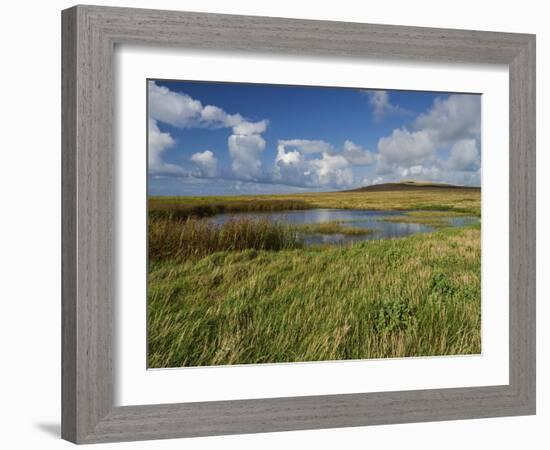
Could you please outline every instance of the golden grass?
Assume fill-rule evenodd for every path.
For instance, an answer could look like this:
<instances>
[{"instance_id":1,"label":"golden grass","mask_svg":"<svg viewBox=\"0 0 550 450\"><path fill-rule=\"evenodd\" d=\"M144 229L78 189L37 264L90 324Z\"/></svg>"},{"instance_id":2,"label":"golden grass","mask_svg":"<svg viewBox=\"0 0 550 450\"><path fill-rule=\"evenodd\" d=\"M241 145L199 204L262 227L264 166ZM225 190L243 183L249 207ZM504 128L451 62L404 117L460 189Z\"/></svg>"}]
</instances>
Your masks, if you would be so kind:
<instances>
[{"instance_id":1,"label":"golden grass","mask_svg":"<svg viewBox=\"0 0 550 450\"><path fill-rule=\"evenodd\" d=\"M457 189L439 189L437 190L417 190L377 192L345 192L305 193L281 195L237 196L185 197L150 197L149 202L149 209L153 214L159 211L191 210L194 208L206 215L222 212L257 211L265 211L318 208L360 209L383 210L426 210L445 211L470 214L481 216L481 193L477 191Z\"/></svg>"}]
</instances>

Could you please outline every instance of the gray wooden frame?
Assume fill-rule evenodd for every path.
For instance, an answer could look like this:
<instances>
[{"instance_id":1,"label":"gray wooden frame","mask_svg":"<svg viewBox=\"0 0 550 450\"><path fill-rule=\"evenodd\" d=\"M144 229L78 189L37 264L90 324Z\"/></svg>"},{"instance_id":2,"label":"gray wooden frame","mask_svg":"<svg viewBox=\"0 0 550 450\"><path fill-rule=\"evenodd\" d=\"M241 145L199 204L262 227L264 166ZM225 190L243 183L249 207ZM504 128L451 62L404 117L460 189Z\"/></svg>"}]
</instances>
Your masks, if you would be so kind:
<instances>
[{"instance_id":1,"label":"gray wooden frame","mask_svg":"<svg viewBox=\"0 0 550 450\"><path fill-rule=\"evenodd\" d=\"M78 443L85 443L278 431L535 414L535 39L534 35L320 21L88 6L76 6L62 12L62 207L62 438ZM118 43L148 44L186 48L356 58L380 58L424 61L505 64L509 67L510 97L510 295L509 384L498 386L227 401L114 407L112 358L114 285L113 234L114 199L113 88L113 48Z\"/></svg>"}]
</instances>

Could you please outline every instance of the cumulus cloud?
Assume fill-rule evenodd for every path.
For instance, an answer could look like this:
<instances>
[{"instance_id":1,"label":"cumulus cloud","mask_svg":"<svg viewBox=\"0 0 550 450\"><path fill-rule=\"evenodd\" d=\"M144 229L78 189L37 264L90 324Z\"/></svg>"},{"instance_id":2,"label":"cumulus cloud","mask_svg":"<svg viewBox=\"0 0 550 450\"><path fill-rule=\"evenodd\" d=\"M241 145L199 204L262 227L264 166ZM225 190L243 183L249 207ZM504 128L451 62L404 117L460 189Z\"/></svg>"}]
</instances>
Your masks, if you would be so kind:
<instances>
[{"instance_id":1,"label":"cumulus cloud","mask_svg":"<svg viewBox=\"0 0 550 450\"><path fill-rule=\"evenodd\" d=\"M281 162L287 165L292 166L290 165L298 166L304 162L304 158L303 153L298 150L287 150L284 141L279 141L277 149L277 153L275 161L276 163Z\"/></svg>"},{"instance_id":2,"label":"cumulus cloud","mask_svg":"<svg viewBox=\"0 0 550 450\"><path fill-rule=\"evenodd\" d=\"M481 118L481 103L479 95L454 94L445 99L436 98L432 107L427 113L419 116L415 121L414 128L418 130L423 130L430 133L431 137L437 144L442 145L449 144L461 139L475 139L479 137L481 129L480 116Z\"/></svg>"},{"instance_id":3,"label":"cumulus cloud","mask_svg":"<svg viewBox=\"0 0 550 450\"><path fill-rule=\"evenodd\" d=\"M229 114L219 107L211 105L204 106L199 100L194 99L185 93L175 92L163 86L158 86L155 81L148 81L148 101L149 117L155 120L169 124L175 127L183 128L202 127L234 127L246 121L240 114Z\"/></svg>"},{"instance_id":4,"label":"cumulus cloud","mask_svg":"<svg viewBox=\"0 0 550 450\"><path fill-rule=\"evenodd\" d=\"M262 165L260 157L265 148L266 144L264 139L261 135L267 128L268 121L265 120L253 123L245 121L233 127L233 133L228 139L228 143L229 153L232 159L232 170L235 176L239 177L245 180L258 180L262 175Z\"/></svg>"},{"instance_id":5,"label":"cumulus cloud","mask_svg":"<svg viewBox=\"0 0 550 450\"><path fill-rule=\"evenodd\" d=\"M401 174L403 177L412 176L412 177L417 176L423 173L424 169L422 165L418 165L414 166L411 166L413 167L403 169Z\"/></svg>"},{"instance_id":6,"label":"cumulus cloud","mask_svg":"<svg viewBox=\"0 0 550 450\"><path fill-rule=\"evenodd\" d=\"M401 167L394 168L390 173L380 175L372 182L375 184L398 181L408 179L412 179L438 182L442 182L459 185L480 185L480 170L472 171L468 171L454 170L450 169L440 161L405 168Z\"/></svg>"},{"instance_id":7,"label":"cumulus cloud","mask_svg":"<svg viewBox=\"0 0 550 450\"><path fill-rule=\"evenodd\" d=\"M379 121L386 116L393 115L399 115L408 114L408 111L401 107L390 102L389 93L383 90L362 90L361 92L367 96L369 100L369 104L371 105L375 121Z\"/></svg>"},{"instance_id":8,"label":"cumulus cloud","mask_svg":"<svg viewBox=\"0 0 550 450\"><path fill-rule=\"evenodd\" d=\"M475 139L466 139L456 142L451 148L450 155L446 163L447 168L451 170L468 171L475 171L479 169L480 165L480 158Z\"/></svg>"},{"instance_id":9,"label":"cumulus cloud","mask_svg":"<svg viewBox=\"0 0 550 450\"><path fill-rule=\"evenodd\" d=\"M195 121L190 122L190 125L199 126L224 127L232 127L236 126L244 121L244 118L239 114L229 114L219 107L212 105L207 105L203 107L201 103L201 108L199 117L197 117Z\"/></svg>"},{"instance_id":10,"label":"cumulus cloud","mask_svg":"<svg viewBox=\"0 0 550 450\"><path fill-rule=\"evenodd\" d=\"M154 81L148 81L148 102L149 118L175 126L184 127L197 123L201 116L201 113L203 108L201 102L193 99L187 95L174 92L165 87L158 86Z\"/></svg>"},{"instance_id":11,"label":"cumulus cloud","mask_svg":"<svg viewBox=\"0 0 550 450\"><path fill-rule=\"evenodd\" d=\"M214 177L217 173L217 166L218 162L214 154L211 150L204 150L206 151L194 153L189 159L196 164L199 168L203 176L210 177Z\"/></svg>"},{"instance_id":12,"label":"cumulus cloud","mask_svg":"<svg viewBox=\"0 0 550 450\"><path fill-rule=\"evenodd\" d=\"M384 162L390 165L395 164L399 166L406 166L417 165L433 153L436 147L434 142L430 133L424 130L411 132L404 129L395 129L390 136L381 138L378 143L379 153Z\"/></svg>"},{"instance_id":13,"label":"cumulus cloud","mask_svg":"<svg viewBox=\"0 0 550 450\"><path fill-rule=\"evenodd\" d=\"M275 181L299 186L320 187L335 187L348 186L353 183L353 175L350 163L346 157L341 154L334 153L332 145L326 142L298 139L279 140L278 144L273 177Z\"/></svg>"},{"instance_id":14,"label":"cumulus cloud","mask_svg":"<svg viewBox=\"0 0 550 450\"><path fill-rule=\"evenodd\" d=\"M410 178L465 184L479 184L480 172L480 97L472 95L453 95L437 99L427 111L378 140L373 151L346 139L341 148L321 139L282 139L277 142L276 153L268 164L265 154L267 145L264 135L269 125L268 120L253 121L237 113L232 115L216 105L206 105L184 93L170 90L151 81L149 87L149 173L155 174L203 178L222 177L233 182L302 187L335 189L353 186L359 183L368 184ZM184 164L187 169L164 161L166 151L179 145L170 132L177 136L171 127L227 129L227 147L223 146L230 159L227 167L221 167L216 155L220 148L194 152ZM399 106L392 104L387 91L367 91L374 117L379 119L390 114L411 114Z\"/></svg>"},{"instance_id":15,"label":"cumulus cloud","mask_svg":"<svg viewBox=\"0 0 550 450\"><path fill-rule=\"evenodd\" d=\"M279 140L277 148L277 152L274 164L274 172L272 176L277 182L286 183L293 185L307 185L309 181L309 177L305 174L308 172L308 162L304 153L297 149L287 149L285 142L289 142L284 140Z\"/></svg>"},{"instance_id":16,"label":"cumulus cloud","mask_svg":"<svg viewBox=\"0 0 550 450\"><path fill-rule=\"evenodd\" d=\"M241 114L229 114L220 107L213 105L206 105L184 93L173 91L163 86L159 86L153 81L148 82L148 94L149 116L154 122L159 121L180 128L199 128L203 127L218 128L230 128L232 132L228 139L229 153L232 159L232 169L235 176L248 180L255 179L261 175L261 162L259 158L265 147L265 140L260 135L266 131L268 124L267 120L252 122L246 119ZM196 153L190 158L199 168L204 176L212 177L217 171L217 162L212 151ZM169 133L165 133L161 136L155 138L166 141L165 146L175 144ZM161 157L161 151L151 151L157 159L157 165L162 164Z\"/></svg>"},{"instance_id":17,"label":"cumulus cloud","mask_svg":"<svg viewBox=\"0 0 550 450\"><path fill-rule=\"evenodd\" d=\"M254 122L243 121L233 127L233 133L237 135L247 135L260 134L266 131L268 123L267 119L262 121Z\"/></svg>"},{"instance_id":18,"label":"cumulus cloud","mask_svg":"<svg viewBox=\"0 0 550 450\"><path fill-rule=\"evenodd\" d=\"M299 152L308 154L315 153L320 153L324 152L329 153L333 151L333 146L325 141L319 140L293 139L288 140L279 140L278 143L279 146L290 147L294 149Z\"/></svg>"},{"instance_id":19,"label":"cumulus cloud","mask_svg":"<svg viewBox=\"0 0 550 450\"><path fill-rule=\"evenodd\" d=\"M372 164L378 159L375 154L350 140L346 140L341 149L335 149L333 145L325 141L318 140L294 139L278 140L277 151L273 176L273 180L298 186L337 188L352 186L355 180L353 171L353 167L364 167Z\"/></svg>"},{"instance_id":20,"label":"cumulus cloud","mask_svg":"<svg viewBox=\"0 0 550 450\"><path fill-rule=\"evenodd\" d=\"M432 106L426 113L419 115L409 127L395 128L390 135L379 139L378 148L379 153L376 174L387 180L403 178L415 178L461 184L479 184L480 155L478 149L480 137L480 97L476 95L451 95L447 98L436 98ZM444 160L437 154L441 153L450 155Z\"/></svg>"},{"instance_id":21,"label":"cumulus cloud","mask_svg":"<svg viewBox=\"0 0 550 450\"><path fill-rule=\"evenodd\" d=\"M366 166L372 164L376 158L374 154L370 151L362 147L349 140L344 141L344 146L342 154L352 165L359 166Z\"/></svg>"},{"instance_id":22,"label":"cumulus cloud","mask_svg":"<svg viewBox=\"0 0 550 450\"><path fill-rule=\"evenodd\" d=\"M175 92L163 86L158 86L155 81L148 81L148 105L150 118L181 128L211 127L216 128L233 128L234 134L242 134L246 135L263 133L267 129L268 122L264 120L257 122L250 122L239 114L229 114L220 107L213 105L204 105L198 100L194 99L185 93Z\"/></svg>"},{"instance_id":23,"label":"cumulus cloud","mask_svg":"<svg viewBox=\"0 0 550 450\"><path fill-rule=\"evenodd\" d=\"M265 148L265 140L258 134L247 135L233 134L228 139L228 144L229 152L232 158L232 170L235 175L245 180L256 180L262 175L262 165L259 157Z\"/></svg>"},{"instance_id":24,"label":"cumulus cloud","mask_svg":"<svg viewBox=\"0 0 550 450\"><path fill-rule=\"evenodd\" d=\"M171 135L165 132L161 132L156 121L152 119L148 119L148 172L152 175L172 175L183 174L185 173L184 169L173 164L169 164L164 162L162 157L165 150L173 146L175 142Z\"/></svg>"},{"instance_id":25,"label":"cumulus cloud","mask_svg":"<svg viewBox=\"0 0 550 450\"><path fill-rule=\"evenodd\" d=\"M341 155L331 155L323 151L321 159L315 159L310 161L310 167L315 170L311 173L312 176L317 185L324 186L347 186L353 184L353 173L349 167L349 163L346 158Z\"/></svg>"}]
</instances>

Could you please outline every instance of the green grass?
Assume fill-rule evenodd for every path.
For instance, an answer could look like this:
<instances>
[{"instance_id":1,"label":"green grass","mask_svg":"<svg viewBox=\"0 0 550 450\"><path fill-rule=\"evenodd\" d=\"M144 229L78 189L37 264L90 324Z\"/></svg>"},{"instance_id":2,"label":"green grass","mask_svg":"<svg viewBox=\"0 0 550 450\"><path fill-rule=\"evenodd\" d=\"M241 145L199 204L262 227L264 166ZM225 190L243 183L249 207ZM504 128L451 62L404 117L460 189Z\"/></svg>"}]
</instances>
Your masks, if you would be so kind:
<instances>
[{"instance_id":1,"label":"green grass","mask_svg":"<svg viewBox=\"0 0 550 450\"><path fill-rule=\"evenodd\" d=\"M148 364L151 368L217 365L467 354L478 354L481 350L481 253L480 224L456 228L448 227L444 217L466 215L480 216L480 193L460 189L442 190L431 191L326 193L262 196L216 197L153 197L149 201L148 340ZM288 210L309 208L336 208L412 211L395 220L433 225L437 231L399 239L367 241L344 246L301 247L300 234L329 233L363 234L370 231L338 222L309 225L275 224L260 220L233 220L217 228L203 218L219 213Z\"/></svg>"},{"instance_id":2,"label":"green grass","mask_svg":"<svg viewBox=\"0 0 550 450\"><path fill-rule=\"evenodd\" d=\"M470 214L462 212L452 211L423 210L425 211L410 211L401 216L392 216L381 218L382 221L400 223L413 223L426 225L435 228L442 228L451 226L447 218L454 217L469 216Z\"/></svg>"},{"instance_id":3,"label":"green grass","mask_svg":"<svg viewBox=\"0 0 550 450\"><path fill-rule=\"evenodd\" d=\"M439 355L474 354L481 352L480 321L480 226L476 225L462 228L446 228L430 234L419 234L402 239L370 241L343 247L313 248L274 251L252 250L216 252L198 260L182 262L164 259L150 262L148 305L149 367L168 367L354 359Z\"/></svg>"}]
</instances>

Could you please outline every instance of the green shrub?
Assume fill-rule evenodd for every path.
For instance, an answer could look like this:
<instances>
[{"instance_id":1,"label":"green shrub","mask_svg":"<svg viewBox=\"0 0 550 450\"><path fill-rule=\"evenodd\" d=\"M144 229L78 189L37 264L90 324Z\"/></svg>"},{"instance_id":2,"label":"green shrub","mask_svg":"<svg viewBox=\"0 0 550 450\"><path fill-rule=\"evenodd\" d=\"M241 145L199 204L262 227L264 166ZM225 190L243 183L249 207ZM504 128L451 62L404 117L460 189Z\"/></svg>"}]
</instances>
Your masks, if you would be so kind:
<instances>
[{"instance_id":1,"label":"green shrub","mask_svg":"<svg viewBox=\"0 0 550 450\"><path fill-rule=\"evenodd\" d=\"M383 300L380 304L376 320L375 327L376 331L381 334L407 330L413 323L415 310L405 300L398 298L399 299Z\"/></svg>"},{"instance_id":2,"label":"green shrub","mask_svg":"<svg viewBox=\"0 0 550 450\"><path fill-rule=\"evenodd\" d=\"M456 292L456 288L452 282L445 273L441 272L435 272L432 276L429 282L429 288L432 293L440 294L446 296L452 296Z\"/></svg>"}]
</instances>

